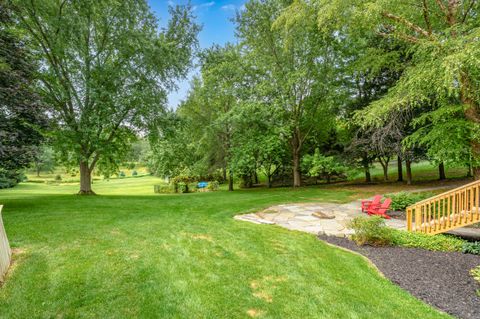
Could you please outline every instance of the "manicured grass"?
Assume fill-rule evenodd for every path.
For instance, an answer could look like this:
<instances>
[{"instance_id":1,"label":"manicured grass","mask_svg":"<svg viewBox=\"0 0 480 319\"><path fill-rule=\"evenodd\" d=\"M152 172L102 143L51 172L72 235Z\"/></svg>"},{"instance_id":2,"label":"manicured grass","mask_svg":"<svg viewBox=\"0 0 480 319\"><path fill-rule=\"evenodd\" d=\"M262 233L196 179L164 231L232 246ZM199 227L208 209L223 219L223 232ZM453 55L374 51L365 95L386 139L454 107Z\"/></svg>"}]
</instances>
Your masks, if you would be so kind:
<instances>
[{"instance_id":1,"label":"manicured grass","mask_svg":"<svg viewBox=\"0 0 480 319\"><path fill-rule=\"evenodd\" d=\"M151 176L95 183L94 188L100 195L92 198L71 195L78 188L74 185L23 184L14 189L0 191L0 203L4 204L4 221L12 245L17 251L14 267L0 291L0 318L123 318L127 317L164 318L247 318L253 316L260 318L441 318L447 316L429 307L380 276L359 256L328 246L311 235L267 225L256 225L231 219L235 214L255 210L283 202L306 201L347 201L356 195L352 191L322 187L294 190L287 188L175 195L153 195L152 185L159 181Z\"/></svg>"}]
</instances>

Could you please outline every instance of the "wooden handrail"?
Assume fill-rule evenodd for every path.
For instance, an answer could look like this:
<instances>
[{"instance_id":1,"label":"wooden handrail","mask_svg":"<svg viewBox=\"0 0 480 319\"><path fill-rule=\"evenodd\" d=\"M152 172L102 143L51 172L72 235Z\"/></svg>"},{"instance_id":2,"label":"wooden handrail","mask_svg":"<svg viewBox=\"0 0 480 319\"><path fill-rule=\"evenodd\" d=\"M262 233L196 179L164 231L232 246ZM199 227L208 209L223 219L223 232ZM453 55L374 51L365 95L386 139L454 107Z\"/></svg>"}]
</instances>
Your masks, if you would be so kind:
<instances>
[{"instance_id":1,"label":"wooden handrail","mask_svg":"<svg viewBox=\"0 0 480 319\"><path fill-rule=\"evenodd\" d=\"M467 184L460 186L456 188L434 196L428 198L420 201L409 207L411 207L420 204L424 202L431 201L429 200L435 199L439 197L445 196L448 194L453 193L458 190L461 189L466 188L472 185L476 185L476 184L480 183L480 180L478 180Z\"/></svg>"},{"instance_id":2,"label":"wooden handrail","mask_svg":"<svg viewBox=\"0 0 480 319\"><path fill-rule=\"evenodd\" d=\"M480 213L479 209L480 203L480 181L475 181L454 189L418 202L411 206L407 207L407 228L409 231L422 232L428 234L435 234L445 232L457 228L480 222Z\"/></svg>"}]
</instances>

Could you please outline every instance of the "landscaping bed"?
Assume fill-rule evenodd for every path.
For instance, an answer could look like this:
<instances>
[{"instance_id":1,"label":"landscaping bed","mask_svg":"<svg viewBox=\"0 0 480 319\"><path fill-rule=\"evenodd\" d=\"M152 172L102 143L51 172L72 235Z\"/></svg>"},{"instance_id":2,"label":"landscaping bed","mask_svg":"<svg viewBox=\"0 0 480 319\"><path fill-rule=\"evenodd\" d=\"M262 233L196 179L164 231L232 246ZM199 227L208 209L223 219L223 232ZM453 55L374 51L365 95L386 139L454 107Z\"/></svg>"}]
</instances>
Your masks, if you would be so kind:
<instances>
[{"instance_id":1,"label":"landscaping bed","mask_svg":"<svg viewBox=\"0 0 480 319\"><path fill-rule=\"evenodd\" d=\"M480 297L475 293L480 286L470 274L470 270L480 265L480 256L465 254L458 252L447 252L431 251L415 248L359 246L354 242L345 238L319 236L319 238L331 244L346 248L359 253L370 259L386 277L416 297L435 307L459 318L480 318Z\"/></svg>"}]
</instances>

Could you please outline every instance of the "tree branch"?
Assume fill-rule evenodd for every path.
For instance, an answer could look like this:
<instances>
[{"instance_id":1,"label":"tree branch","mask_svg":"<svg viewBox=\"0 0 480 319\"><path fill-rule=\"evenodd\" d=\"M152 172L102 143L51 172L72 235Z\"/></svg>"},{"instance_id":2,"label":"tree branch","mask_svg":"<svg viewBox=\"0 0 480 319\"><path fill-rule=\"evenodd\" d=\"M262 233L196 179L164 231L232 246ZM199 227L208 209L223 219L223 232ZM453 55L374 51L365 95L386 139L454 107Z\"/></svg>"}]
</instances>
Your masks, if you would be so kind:
<instances>
[{"instance_id":1,"label":"tree branch","mask_svg":"<svg viewBox=\"0 0 480 319\"><path fill-rule=\"evenodd\" d=\"M388 12L383 12L382 15L387 18L394 21L402 24L412 30L425 36L425 37L429 37L432 35L431 34L419 26L413 23L402 17L392 14Z\"/></svg>"}]
</instances>

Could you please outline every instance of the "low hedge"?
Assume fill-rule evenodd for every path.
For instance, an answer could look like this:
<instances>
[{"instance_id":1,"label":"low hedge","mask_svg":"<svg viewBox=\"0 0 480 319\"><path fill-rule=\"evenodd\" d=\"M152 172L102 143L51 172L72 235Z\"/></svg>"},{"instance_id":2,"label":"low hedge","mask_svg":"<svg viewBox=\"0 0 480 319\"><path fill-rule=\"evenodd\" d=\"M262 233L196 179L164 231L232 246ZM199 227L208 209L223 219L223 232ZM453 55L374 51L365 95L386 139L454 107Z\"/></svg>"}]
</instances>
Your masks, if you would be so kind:
<instances>
[{"instance_id":1,"label":"low hedge","mask_svg":"<svg viewBox=\"0 0 480 319\"><path fill-rule=\"evenodd\" d=\"M466 241L453 236L439 234L434 236L421 233L415 233L398 230L387 227L384 220L379 216L367 217L361 216L352 220L349 227L355 230L355 234L351 238L359 245L386 246L395 246L417 248L434 251L462 251L464 245Z\"/></svg>"},{"instance_id":2,"label":"low hedge","mask_svg":"<svg viewBox=\"0 0 480 319\"><path fill-rule=\"evenodd\" d=\"M174 186L169 184L170 185L154 185L154 192L157 193L164 193L162 194L169 193L175 193L175 189Z\"/></svg>"},{"instance_id":3,"label":"low hedge","mask_svg":"<svg viewBox=\"0 0 480 319\"><path fill-rule=\"evenodd\" d=\"M393 199L390 208L392 210L399 211L399 210L403 211L407 207L427 198L435 195L430 192L412 193L410 192L398 192L400 193L387 194L384 196Z\"/></svg>"},{"instance_id":4,"label":"low hedge","mask_svg":"<svg viewBox=\"0 0 480 319\"><path fill-rule=\"evenodd\" d=\"M466 242L464 243L462 248L462 252L471 254L480 255L480 242L476 241L477 242Z\"/></svg>"}]
</instances>

